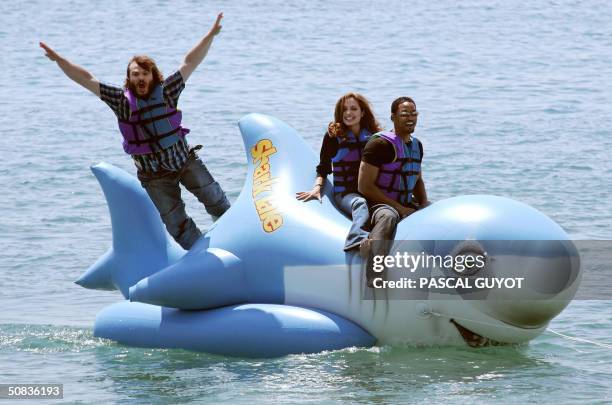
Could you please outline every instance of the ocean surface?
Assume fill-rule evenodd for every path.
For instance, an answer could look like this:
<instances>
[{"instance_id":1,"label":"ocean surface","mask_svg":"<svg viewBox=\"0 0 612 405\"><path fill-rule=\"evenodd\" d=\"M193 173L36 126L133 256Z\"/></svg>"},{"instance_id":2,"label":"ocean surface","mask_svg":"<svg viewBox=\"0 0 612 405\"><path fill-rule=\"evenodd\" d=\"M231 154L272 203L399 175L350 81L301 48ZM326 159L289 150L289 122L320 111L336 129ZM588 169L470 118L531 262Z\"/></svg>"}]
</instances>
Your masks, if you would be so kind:
<instances>
[{"instance_id":1,"label":"ocean surface","mask_svg":"<svg viewBox=\"0 0 612 405\"><path fill-rule=\"evenodd\" d=\"M415 98L420 115L416 135L425 144L424 177L431 200L476 193L506 196L525 202L549 215L575 239L612 239L612 4L608 0L507 2L502 0L357 2L213 1L31 1L0 3L0 125L3 135L0 164L0 383L64 383L64 403L237 403L279 402L464 403L485 402L522 403L537 400L549 403L612 402L612 348L564 338L548 331L525 346L481 349L455 348L380 347L262 360L229 358L185 351L128 348L91 336L95 313L121 298L118 292L87 291L72 282L110 246L110 221L103 195L88 167L104 160L135 174L131 160L123 154L114 116L104 103L66 78L37 45L42 39L66 57L88 69L101 81L122 84L128 59L137 52L153 55L166 76L179 66L185 53L208 31L218 11L224 11L223 29L202 65L190 78L180 100L191 144L203 143L205 163L233 200L239 195L245 176L245 154L236 121L249 112L269 113L293 125L317 153L337 97L350 90L367 95L381 123L389 129L389 104L401 94ZM612 344L612 305L610 301L575 301L549 325L553 331L598 342ZM212 223L193 196L186 196L188 210L203 230Z\"/></svg>"}]
</instances>

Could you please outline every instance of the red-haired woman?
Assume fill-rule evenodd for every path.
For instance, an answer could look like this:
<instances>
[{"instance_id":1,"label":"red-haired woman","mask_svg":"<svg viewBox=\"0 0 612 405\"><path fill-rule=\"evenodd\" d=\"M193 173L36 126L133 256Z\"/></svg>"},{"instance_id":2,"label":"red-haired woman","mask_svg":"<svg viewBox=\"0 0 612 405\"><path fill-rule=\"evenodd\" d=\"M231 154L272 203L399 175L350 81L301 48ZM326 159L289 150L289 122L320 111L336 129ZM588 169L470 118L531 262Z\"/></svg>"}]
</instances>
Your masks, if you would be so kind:
<instances>
[{"instance_id":1,"label":"red-haired woman","mask_svg":"<svg viewBox=\"0 0 612 405\"><path fill-rule=\"evenodd\" d=\"M370 136L381 129L373 114L371 106L365 97L357 93L347 93L337 101L334 114L334 122L330 123L328 130L324 137L320 154L320 162L316 169L317 175L314 187L311 191L297 193L296 198L301 201L308 201L314 199L321 200L321 195L327 175L333 172L333 189L334 199L338 207L347 215L351 217L353 222L345 243L344 250L347 251L359 247L362 241L367 239L369 233L364 229L368 226L369 216L368 207L366 201L358 191L357 184L362 151Z\"/></svg>"}]
</instances>

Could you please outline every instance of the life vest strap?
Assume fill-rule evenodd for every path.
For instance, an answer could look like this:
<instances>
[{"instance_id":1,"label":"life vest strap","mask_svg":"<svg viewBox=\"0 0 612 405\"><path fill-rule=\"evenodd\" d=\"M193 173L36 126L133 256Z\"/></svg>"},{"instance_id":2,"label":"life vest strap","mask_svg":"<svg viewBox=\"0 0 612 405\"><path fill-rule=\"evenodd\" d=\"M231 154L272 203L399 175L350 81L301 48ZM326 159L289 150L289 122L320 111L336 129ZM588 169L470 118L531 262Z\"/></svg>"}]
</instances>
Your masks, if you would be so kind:
<instances>
[{"instance_id":1,"label":"life vest strap","mask_svg":"<svg viewBox=\"0 0 612 405\"><path fill-rule=\"evenodd\" d=\"M119 121L123 123L134 125L143 126L169 117L174 115L178 113L178 110L175 110L168 113L143 120L126 120L120 119Z\"/></svg>"},{"instance_id":2,"label":"life vest strap","mask_svg":"<svg viewBox=\"0 0 612 405\"><path fill-rule=\"evenodd\" d=\"M400 176L404 177L408 177L413 175L417 175L421 172L419 171L405 171L407 172L403 172L399 173ZM397 175L398 175L398 173L397 171L393 170L388 170L380 169L379 172L382 173ZM393 179L394 181L395 179L395 175Z\"/></svg>"},{"instance_id":3,"label":"life vest strap","mask_svg":"<svg viewBox=\"0 0 612 405\"><path fill-rule=\"evenodd\" d=\"M422 159L418 159L410 157L405 157L407 158L398 158L393 162L410 163L421 163Z\"/></svg>"},{"instance_id":4,"label":"life vest strap","mask_svg":"<svg viewBox=\"0 0 612 405\"><path fill-rule=\"evenodd\" d=\"M345 170L347 169L359 167L359 166L361 162L360 160L358 161L346 161L334 162L333 164L334 168L338 168L340 170Z\"/></svg>"},{"instance_id":5,"label":"life vest strap","mask_svg":"<svg viewBox=\"0 0 612 405\"><path fill-rule=\"evenodd\" d=\"M355 178L349 178L351 179L346 179L340 180L334 179L334 186L343 186L349 188L355 188Z\"/></svg>"},{"instance_id":6,"label":"life vest strap","mask_svg":"<svg viewBox=\"0 0 612 405\"><path fill-rule=\"evenodd\" d=\"M397 192L401 194L410 193L414 190L414 186L413 188L401 189L391 186L386 189L390 192Z\"/></svg>"},{"instance_id":7,"label":"life vest strap","mask_svg":"<svg viewBox=\"0 0 612 405\"><path fill-rule=\"evenodd\" d=\"M142 114L161 107L165 107L167 105L164 103L158 103L148 106L146 106L140 109L133 111L132 110L132 114Z\"/></svg>"},{"instance_id":8,"label":"life vest strap","mask_svg":"<svg viewBox=\"0 0 612 405\"><path fill-rule=\"evenodd\" d=\"M175 134L177 132L183 128L179 127L178 127L166 133L158 135L152 136L144 140L131 140L127 142L130 144L134 144L138 146L144 144L150 144L157 143L162 139Z\"/></svg>"}]
</instances>

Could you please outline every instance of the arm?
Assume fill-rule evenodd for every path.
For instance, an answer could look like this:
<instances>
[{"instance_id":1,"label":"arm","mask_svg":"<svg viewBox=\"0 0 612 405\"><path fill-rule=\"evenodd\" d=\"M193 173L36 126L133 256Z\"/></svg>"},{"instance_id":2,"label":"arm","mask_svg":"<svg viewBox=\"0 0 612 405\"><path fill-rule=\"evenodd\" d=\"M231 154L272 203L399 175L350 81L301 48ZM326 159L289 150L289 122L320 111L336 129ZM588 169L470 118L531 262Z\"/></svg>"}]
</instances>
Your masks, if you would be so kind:
<instances>
[{"instance_id":1,"label":"arm","mask_svg":"<svg viewBox=\"0 0 612 405\"><path fill-rule=\"evenodd\" d=\"M363 161L362 161L359 169L358 186L359 192L365 196L367 200L375 204L385 204L391 206L399 213L402 218L407 216L414 212L414 209L403 206L394 200L386 196L375 183L378 176L379 171L378 167Z\"/></svg>"},{"instance_id":2,"label":"arm","mask_svg":"<svg viewBox=\"0 0 612 405\"><path fill-rule=\"evenodd\" d=\"M413 194L415 198L419 204L420 208L423 208L431 204L429 203L424 182L422 178L422 174L419 174L419 176L414 189Z\"/></svg>"},{"instance_id":3,"label":"arm","mask_svg":"<svg viewBox=\"0 0 612 405\"><path fill-rule=\"evenodd\" d=\"M419 205L419 209L424 208L431 204L428 199L424 182L422 176L422 172L420 172L416 183L413 191L413 195ZM423 145L419 140L419 145L421 157L422 160L424 155Z\"/></svg>"},{"instance_id":4,"label":"arm","mask_svg":"<svg viewBox=\"0 0 612 405\"><path fill-rule=\"evenodd\" d=\"M50 60L55 61L64 73L71 79L96 95L100 98L100 83L94 76L81 66L75 64L64 58L43 42L39 42L39 46L45 50L45 54Z\"/></svg>"},{"instance_id":5,"label":"arm","mask_svg":"<svg viewBox=\"0 0 612 405\"><path fill-rule=\"evenodd\" d=\"M317 198L321 203L321 195L327 175L332 172L332 158L337 154L338 148L338 144L337 139L331 137L329 132L324 135L320 153L320 162L316 169L317 175L314 186L311 191L296 193L296 198L301 201L305 202Z\"/></svg>"},{"instance_id":6,"label":"arm","mask_svg":"<svg viewBox=\"0 0 612 405\"><path fill-rule=\"evenodd\" d=\"M222 27L220 23L223 17L223 13L219 13L217 18L211 29L186 55L179 70L185 82L201 62L202 62L208 51L212 43L214 38L220 31Z\"/></svg>"}]
</instances>

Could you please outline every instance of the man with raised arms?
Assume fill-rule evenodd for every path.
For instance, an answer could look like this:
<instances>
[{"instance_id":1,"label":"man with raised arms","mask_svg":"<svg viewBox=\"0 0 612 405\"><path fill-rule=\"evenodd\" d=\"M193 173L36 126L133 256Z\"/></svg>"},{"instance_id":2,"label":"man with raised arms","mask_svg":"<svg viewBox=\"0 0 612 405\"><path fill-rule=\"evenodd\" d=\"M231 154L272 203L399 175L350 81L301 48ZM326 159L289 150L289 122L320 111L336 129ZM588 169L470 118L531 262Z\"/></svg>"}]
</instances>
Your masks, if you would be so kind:
<instances>
[{"instance_id":1,"label":"man with raised arms","mask_svg":"<svg viewBox=\"0 0 612 405\"><path fill-rule=\"evenodd\" d=\"M223 13L220 13L209 32L187 53L180 68L165 79L153 60L145 55L134 56L128 63L124 87L119 87L100 82L84 68L69 61L41 41L40 46L50 60L54 61L68 77L102 99L115 112L123 139L124 151L132 157L137 169L138 178L158 210L167 230L184 249L189 249L201 235L201 232L186 212L179 184L183 185L203 203L207 212L214 218L221 216L230 206L225 194L196 153L201 146L190 148L185 138L189 130L181 126L181 111L177 109L178 100L187 80L205 57L216 35L220 32Z\"/></svg>"},{"instance_id":2,"label":"man with raised arms","mask_svg":"<svg viewBox=\"0 0 612 405\"><path fill-rule=\"evenodd\" d=\"M358 179L358 189L366 198L370 207L372 228L368 239L362 243L362 253L372 256L388 254L393 241L397 225L400 221L420 208L430 205L421 173L421 163L423 155L423 147L420 141L412 135L416 126L418 114L414 100L408 97L401 97L393 101L391 108L391 119L394 125L394 131L382 131L372 136L364 148ZM371 263L369 263L367 277L370 283L374 276ZM381 241L370 246L372 240Z\"/></svg>"}]
</instances>

